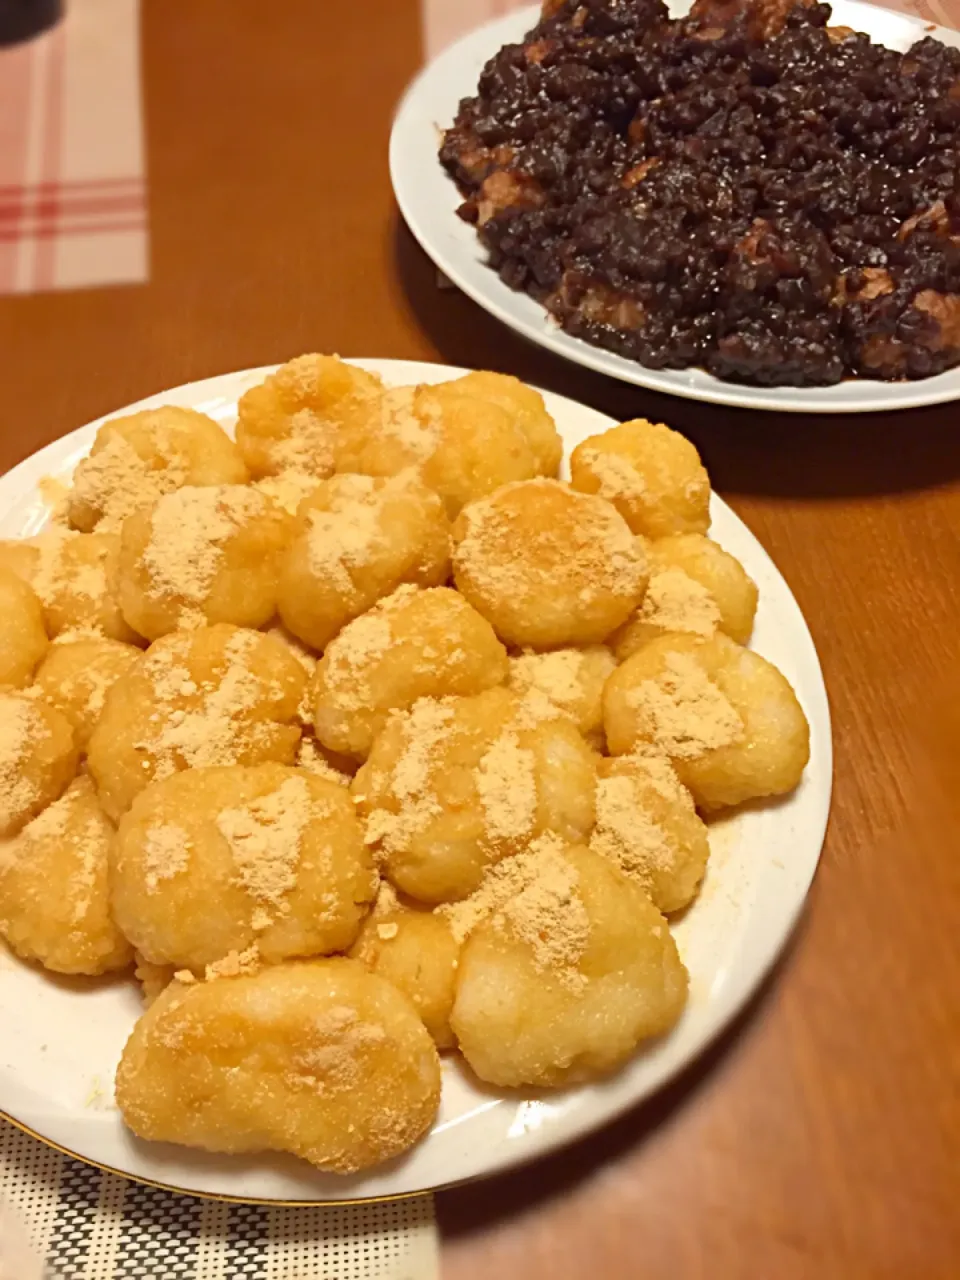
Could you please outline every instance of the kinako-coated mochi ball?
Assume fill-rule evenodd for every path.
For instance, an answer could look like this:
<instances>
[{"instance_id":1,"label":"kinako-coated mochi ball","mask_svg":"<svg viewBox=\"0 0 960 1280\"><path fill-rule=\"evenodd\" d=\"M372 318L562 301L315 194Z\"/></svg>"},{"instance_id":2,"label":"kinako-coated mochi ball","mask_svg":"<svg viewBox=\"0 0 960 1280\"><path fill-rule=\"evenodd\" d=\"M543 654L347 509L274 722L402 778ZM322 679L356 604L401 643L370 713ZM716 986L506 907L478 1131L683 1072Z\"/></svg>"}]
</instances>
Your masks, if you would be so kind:
<instances>
[{"instance_id":1,"label":"kinako-coated mochi ball","mask_svg":"<svg viewBox=\"0 0 960 1280\"><path fill-rule=\"evenodd\" d=\"M0 690L0 838L14 835L28 822L59 797L76 775L78 752L74 732L69 721L58 711L41 700L13 690Z\"/></svg>"},{"instance_id":2,"label":"kinako-coated mochi ball","mask_svg":"<svg viewBox=\"0 0 960 1280\"><path fill-rule=\"evenodd\" d=\"M562 454L562 440L540 394L507 375L475 372L440 384L387 388L378 399L368 401L365 412L343 436L336 470L388 477L411 467L417 470L424 482L442 496L451 519L467 504L489 494L507 482L557 475Z\"/></svg>"},{"instance_id":3,"label":"kinako-coated mochi ball","mask_svg":"<svg viewBox=\"0 0 960 1280\"><path fill-rule=\"evenodd\" d=\"M668 426L640 419L623 423L580 443L570 457L572 487L584 493L598 494L613 503L635 533L658 539L674 533L705 533L709 527L710 482L694 444Z\"/></svg>"},{"instance_id":4,"label":"kinako-coated mochi ball","mask_svg":"<svg viewBox=\"0 0 960 1280\"><path fill-rule=\"evenodd\" d=\"M44 624L42 608L32 588L10 569L0 567L0 685L20 688L30 683L33 674L48 648L49 643Z\"/></svg>"},{"instance_id":5,"label":"kinako-coated mochi ball","mask_svg":"<svg viewBox=\"0 0 960 1280\"><path fill-rule=\"evenodd\" d=\"M670 758L682 782L690 789L699 808L709 810L740 804L748 800L787 793L797 786L809 758L809 724L788 680L768 661L719 633L709 639L671 633L649 642L617 669L607 682L604 695L605 730L612 754L628 754L639 745L651 744Z\"/></svg>"},{"instance_id":6,"label":"kinako-coated mochi ball","mask_svg":"<svg viewBox=\"0 0 960 1280\"><path fill-rule=\"evenodd\" d=\"M464 897L476 890L488 866L522 849L536 836L549 829L573 840L585 839L593 827L597 758L568 717L535 690L523 697L501 687L470 697L419 700L408 712L393 715L374 743L371 753L352 783L353 794L366 825L366 836L387 877L397 888L424 903L438 903Z\"/></svg>"},{"instance_id":7,"label":"kinako-coated mochi ball","mask_svg":"<svg viewBox=\"0 0 960 1280\"><path fill-rule=\"evenodd\" d=\"M94 638L60 642L51 646L35 677L35 688L45 702L63 714L73 727L78 748L85 752L94 729L103 711L109 688L142 657L141 649L115 640Z\"/></svg>"},{"instance_id":8,"label":"kinako-coated mochi ball","mask_svg":"<svg viewBox=\"0 0 960 1280\"><path fill-rule=\"evenodd\" d=\"M115 823L151 782L188 768L267 762L294 764L301 736L300 715L309 676L287 645L273 636L224 624L174 632L158 640L111 686L88 748L88 764L107 814Z\"/></svg>"},{"instance_id":9,"label":"kinako-coated mochi ball","mask_svg":"<svg viewBox=\"0 0 960 1280\"><path fill-rule=\"evenodd\" d=\"M31 587L41 604L45 629L51 640L65 636L104 637L128 643L142 643L141 638L124 619L120 606L118 585L120 538L115 532L76 533L61 527L50 527L31 540L0 542L0 566L13 571Z\"/></svg>"},{"instance_id":10,"label":"kinako-coated mochi ball","mask_svg":"<svg viewBox=\"0 0 960 1280\"><path fill-rule=\"evenodd\" d=\"M553 836L544 838L511 866L503 862L495 869L486 904L478 903L480 919L469 932L459 959L456 996L450 1022L463 1056L480 1079L500 1087L560 1087L605 1074L619 1067L645 1039L667 1032L681 1016L686 1000L688 977L667 924L640 885L599 854L581 846L566 846Z\"/></svg>"},{"instance_id":11,"label":"kinako-coated mochi ball","mask_svg":"<svg viewBox=\"0 0 960 1280\"><path fill-rule=\"evenodd\" d=\"M357 475L337 475L322 483L299 507L293 539L282 564L279 591L279 614L286 628L312 648L321 651L345 625L404 583L427 587L444 584L449 573L450 527L441 499L410 471L394 477L379 478Z\"/></svg>"},{"instance_id":12,"label":"kinako-coated mochi ball","mask_svg":"<svg viewBox=\"0 0 960 1280\"><path fill-rule=\"evenodd\" d=\"M116 1099L125 1123L140 1137L225 1153L287 1151L333 1173L355 1173L400 1155L424 1135L435 1119L442 1087L436 1047L410 1001L395 987L354 960L338 958L271 965L258 972L196 984L171 983L138 1021L124 1051L116 1079Z\"/></svg>"},{"instance_id":13,"label":"kinako-coated mochi ball","mask_svg":"<svg viewBox=\"0 0 960 1280\"><path fill-rule=\"evenodd\" d=\"M300 769L270 764L189 769L154 783L139 795L120 823L111 872L113 914L142 958L156 965L173 965L202 975L208 966L253 948L265 962L331 953L349 948L375 895L378 879L347 789Z\"/></svg>"},{"instance_id":14,"label":"kinako-coated mochi ball","mask_svg":"<svg viewBox=\"0 0 960 1280\"><path fill-rule=\"evenodd\" d=\"M549 648L600 643L628 618L643 597L648 578L647 559L643 546L614 507L603 498L582 494L557 481L541 479L504 486L490 497L467 506L454 524L454 572L457 586L469 602L489 621L504 642L520 647Z\"/></svg>"},{"instance_id":15,"label":"kinako-coated mochi ball","mask_svg":"<svg viewBox=\"0 0 960 1280\"><path fill-rule=\"evenodd\" d=\"M90 454L77 465L67 505L71 526L86 533L95 530L118 532L123 519L184 485L244 484L249 476L237 446L213 419L195 410L171 405L108 420L98 429Z\"/></svg>"},{"instance_id":16,"label":"kinako-coated mochi ball","mask_svg":"<svg viewBox=\"0 0 960 1280\"><path fill-rule=\"evenodd\" d=\"M616 660L608 648L601 644L580 648L568 648L539 653L529 649L510 658L508 686L520 693L533 689L539 690L572 719L588 742L599 749L604 746L602 696L607 679L616 667Z\"/></svg>"},{"instance_id":17,"label":"kinako-coated mochi ball","mask_svg":"<svg viewBox=\"0 0 960 1280\"><path fill-rule=\"evenodd\" d=\"M758 602L758 588L736 558L712 540L700 534L678 534L646 542L652 574L643 600L629 621L611 636L609 642L619 661L624 661L649 640L668 632L687 632L708 638L719 630L744 645L751 635Z\"/></svg>"},{"instance_id":18,"label":"kinako-coated mochi ball","mask_svg":"<svg viewBox=\"0 0 960 1280\"><path fill-rule=\"evenodd\" d=\"M133 956L131 947L112 919L109 897L109 864L115 833L101 807L89 776L78 776L57 800L52 801L15 836L0 842L0 934L19 956L62 974L94 976L130 966Z\"/></svg>"},{"instance_id":19,"label":"kinako-coated mochi ball","mask_svg":"<svg viewBox=\"0 0 960 1280\"><path fill-rule=\"evenodd\" d=\"M293 534L293 518L257 489L249 486L184 486L127 518L122 527L117 588L124 617L133 629L152 641L178 628L223 622L256 629L271 621L276 611L281 561Z\"/></svg>"},{"instance_id":20,"label":"kinako-coated mochi ball","mask_svg":"<svg viewBox=\"0 0 960 1280\"><path fill-rule=\"evenodd\" d=\"M456 592L446 587L423 589L405 584L345 627L329 645L318 665L311 688L315 735L326 748L361 761L366 758L374 740L392 712L407 710L420 698L475 694L503 683L507 673L507 655L489 623Z\"/></svg>"},{"instance_id":21,"label":"kinako-coated mochi ball","mask_svg":"<svg viewBox=\"0 0 960 1280\"><path fill-rule=\"evenodd\" d=\"M334 473L341 439L367 407L378 399L382 386L379 378L332 355L306 354L287 362L261 383L245 391L238 402L237 445L254 480L289 473L307 475L321 481Z\"/></svg>"},{"instance_id":22,"label":"kinako-coated mochi ball","mask_svg":"<svg viewBox=\"0 0 960 1280\"><path fill-rule=\"evenodd\" d=\"M384 881L374 910L364 921L358 937L349 954L392 983L410 999L440 1050L454 1047L456 1042L448 1022L454 999L460 947L446 918L408 899L403 900Z\"/></svg>"}]
</instances>

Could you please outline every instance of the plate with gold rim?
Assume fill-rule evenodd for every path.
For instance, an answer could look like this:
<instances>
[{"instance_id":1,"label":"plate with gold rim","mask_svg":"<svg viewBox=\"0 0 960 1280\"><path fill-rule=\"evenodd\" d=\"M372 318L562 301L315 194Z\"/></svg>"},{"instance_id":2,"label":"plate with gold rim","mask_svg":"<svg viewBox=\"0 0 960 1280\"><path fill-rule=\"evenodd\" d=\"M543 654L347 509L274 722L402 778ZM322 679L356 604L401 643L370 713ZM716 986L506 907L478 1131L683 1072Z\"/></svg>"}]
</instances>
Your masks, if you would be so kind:
<instances>
[{"instance_id":1,"label":"plate with gold rim","mask_svg":"<svg viewBox=\"0 0 960 1280\"><path fill-rule=\"evenodd\" d=\"M427 65L410 84L396 111L390 142L390 169L395 198L410 231L444 276L470 299L510 329L566 360L636 386L684 398L751 409L799 413L872 413L938 404L960 399L960 366L926 379L888 382L850 377L832 386L772 388L724 381L699 368L655 369L566 333L538 301L509 287L489 265L475 228L456 215L463 198L437 158L441 133L453 122L461 100L475 94L481 69L504 45L521 41L540 19L540 7L534 4L505 14L463 36ZM868 34L872 41L901 52L927 36L954 48L960 47L960 32L894 10L856 0L832 0L832 24ZM666 0L670 17L679 19L689 11L692 0Z\"/></svg>"},{"instance_id":2,"label":"plate with gold rim","mask_svg":"<svg viewBox=\"0 0 960 1280\"><path fill-rule=\"evenodd\" d=\"M303 1204L345 1202L409 1195L496 1173L544 1154L597 1128L642 1101L681 1071L735 1018L773 965L800 914L822 847L831 793L832 757L829 708L818 657L805 620L785 581L755 537L716 493L712 496L712 536L739 558L761 589L752 647L779 666L795 688L811 724L811 762L797 791L781 801L750 807L711 825L711 860L702 893L672 928L692 979L688 1008L672 1033L642 1051L611 1079L547 1095L495 1092L478 1084L451 1059L445 1062L441 1109L431 1133L406 1156L362 1175L337 1178L285 1155L221 1156L137 1140L122 1124L111 1090L116 1063L142 1005L133 980L52 978L0 949L0 1113L47 1142L97 1166L183 1192L234 1199ZM238 397L273 369L267 367L206 379L159 393L72 432L25 460L0 480L0 538L32 536L50 519L42 484L48 477L67 482L105 418L169 403L202 410L232 432ZM612 425L610 418L571 400L544 392L568 453L584 438ZM466 371L445 366L386 360L356 360L391 385L446 381Z\"/></svg>"}]
</instances>

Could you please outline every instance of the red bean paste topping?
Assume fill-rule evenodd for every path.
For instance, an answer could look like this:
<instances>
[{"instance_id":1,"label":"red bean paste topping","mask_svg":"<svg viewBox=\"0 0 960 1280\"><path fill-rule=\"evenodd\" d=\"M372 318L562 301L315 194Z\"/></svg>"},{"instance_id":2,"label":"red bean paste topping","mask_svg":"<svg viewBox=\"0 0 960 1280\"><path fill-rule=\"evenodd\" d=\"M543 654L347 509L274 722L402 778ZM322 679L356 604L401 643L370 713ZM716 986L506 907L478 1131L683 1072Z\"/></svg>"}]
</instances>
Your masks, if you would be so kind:
<instances>
[{"instance_id":1,"label":"red bean paste topping","mask_svg":"<svg viewBox=\"0 0 960 1280\"><path fill-rule=\"evenodd\" d=\"M905 53L893 52L846 28L830 27L830 6L770 0L698 0L688 18L672 21L660 0L551 0L540 23L522 43L505 46L483 69L476 97L464 100L442 144L441 159L467 197L460 215L474 223L502 280L540 300L566 331L654 368L702 367L721 378L763 385L828 385L851 375L879 379L924 378L960 363L960 52L926 37Z\"/></svg>"}]
</instances>

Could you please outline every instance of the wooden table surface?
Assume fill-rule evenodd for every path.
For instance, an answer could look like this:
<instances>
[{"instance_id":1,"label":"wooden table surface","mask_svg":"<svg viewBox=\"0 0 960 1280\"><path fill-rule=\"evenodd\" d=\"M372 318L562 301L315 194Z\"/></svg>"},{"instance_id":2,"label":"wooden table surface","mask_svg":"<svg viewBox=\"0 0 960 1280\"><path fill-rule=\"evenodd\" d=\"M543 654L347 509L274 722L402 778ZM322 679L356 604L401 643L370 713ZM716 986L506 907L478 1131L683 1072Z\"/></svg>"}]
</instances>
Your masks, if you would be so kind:
<instances>
[{"instance_id":1,"label":"wooden table surface","mask_svg":"<svg viewBox=\"0 0 960 1280\"><path fill-rule=\"evenodd\" d=\"M0 299L0 465L6 468L59 434L142 396L184 381L315 350L446 362L509 371L619 416L663 419L692 435L718 488L775 557L809 619L826 674L836 726L836 791L827 845L804 920L778 969L736 1027L682 1079L625 1119L557 1156L504 1178L440 1195L445 1280L575 1280L955 1280L960 1274L960 692L960 414L956 405L890 416L822 419L734 412L648 394L569 367L517 340L459 294L436 289L434 272L398 219L387 180L386 145L393 106L420 59L418 6L411 0L377 0L365 7L297 0L267 6L260 0L145 0L143 33L152 270L148 286Z\"/></svg>"}]
</instances>

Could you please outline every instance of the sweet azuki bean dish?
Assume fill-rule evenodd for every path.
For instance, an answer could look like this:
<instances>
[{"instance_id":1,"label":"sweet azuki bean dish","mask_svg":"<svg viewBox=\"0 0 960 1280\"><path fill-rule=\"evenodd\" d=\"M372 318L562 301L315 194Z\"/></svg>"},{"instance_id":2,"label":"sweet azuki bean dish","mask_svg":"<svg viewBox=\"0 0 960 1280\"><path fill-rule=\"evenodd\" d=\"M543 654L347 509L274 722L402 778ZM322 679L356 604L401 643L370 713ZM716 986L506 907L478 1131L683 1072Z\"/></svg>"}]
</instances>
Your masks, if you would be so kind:
<instances>
[{"instance_id":1,"label":"sweet azuki bean dish","mask_svg":"<svg viewBox=\"0 0 960 1280\"><path fill-rule=\"evenodd\" d=\"M440 158L465 195L460 215L475 224L494 268L508 285L535 297L567 332L656 369L701 368L722 379L765 386L827 386L848 378L899 380L927 378L960 364L960 52L926 37L904 52L893 51L846 27L831 25L831 7L770 0L697 0L688 16L672 20L660 0L553 0L523 42L505 45L485 66L474 97L465 99L441 143Z\"/></svg>"}]
</instances>

